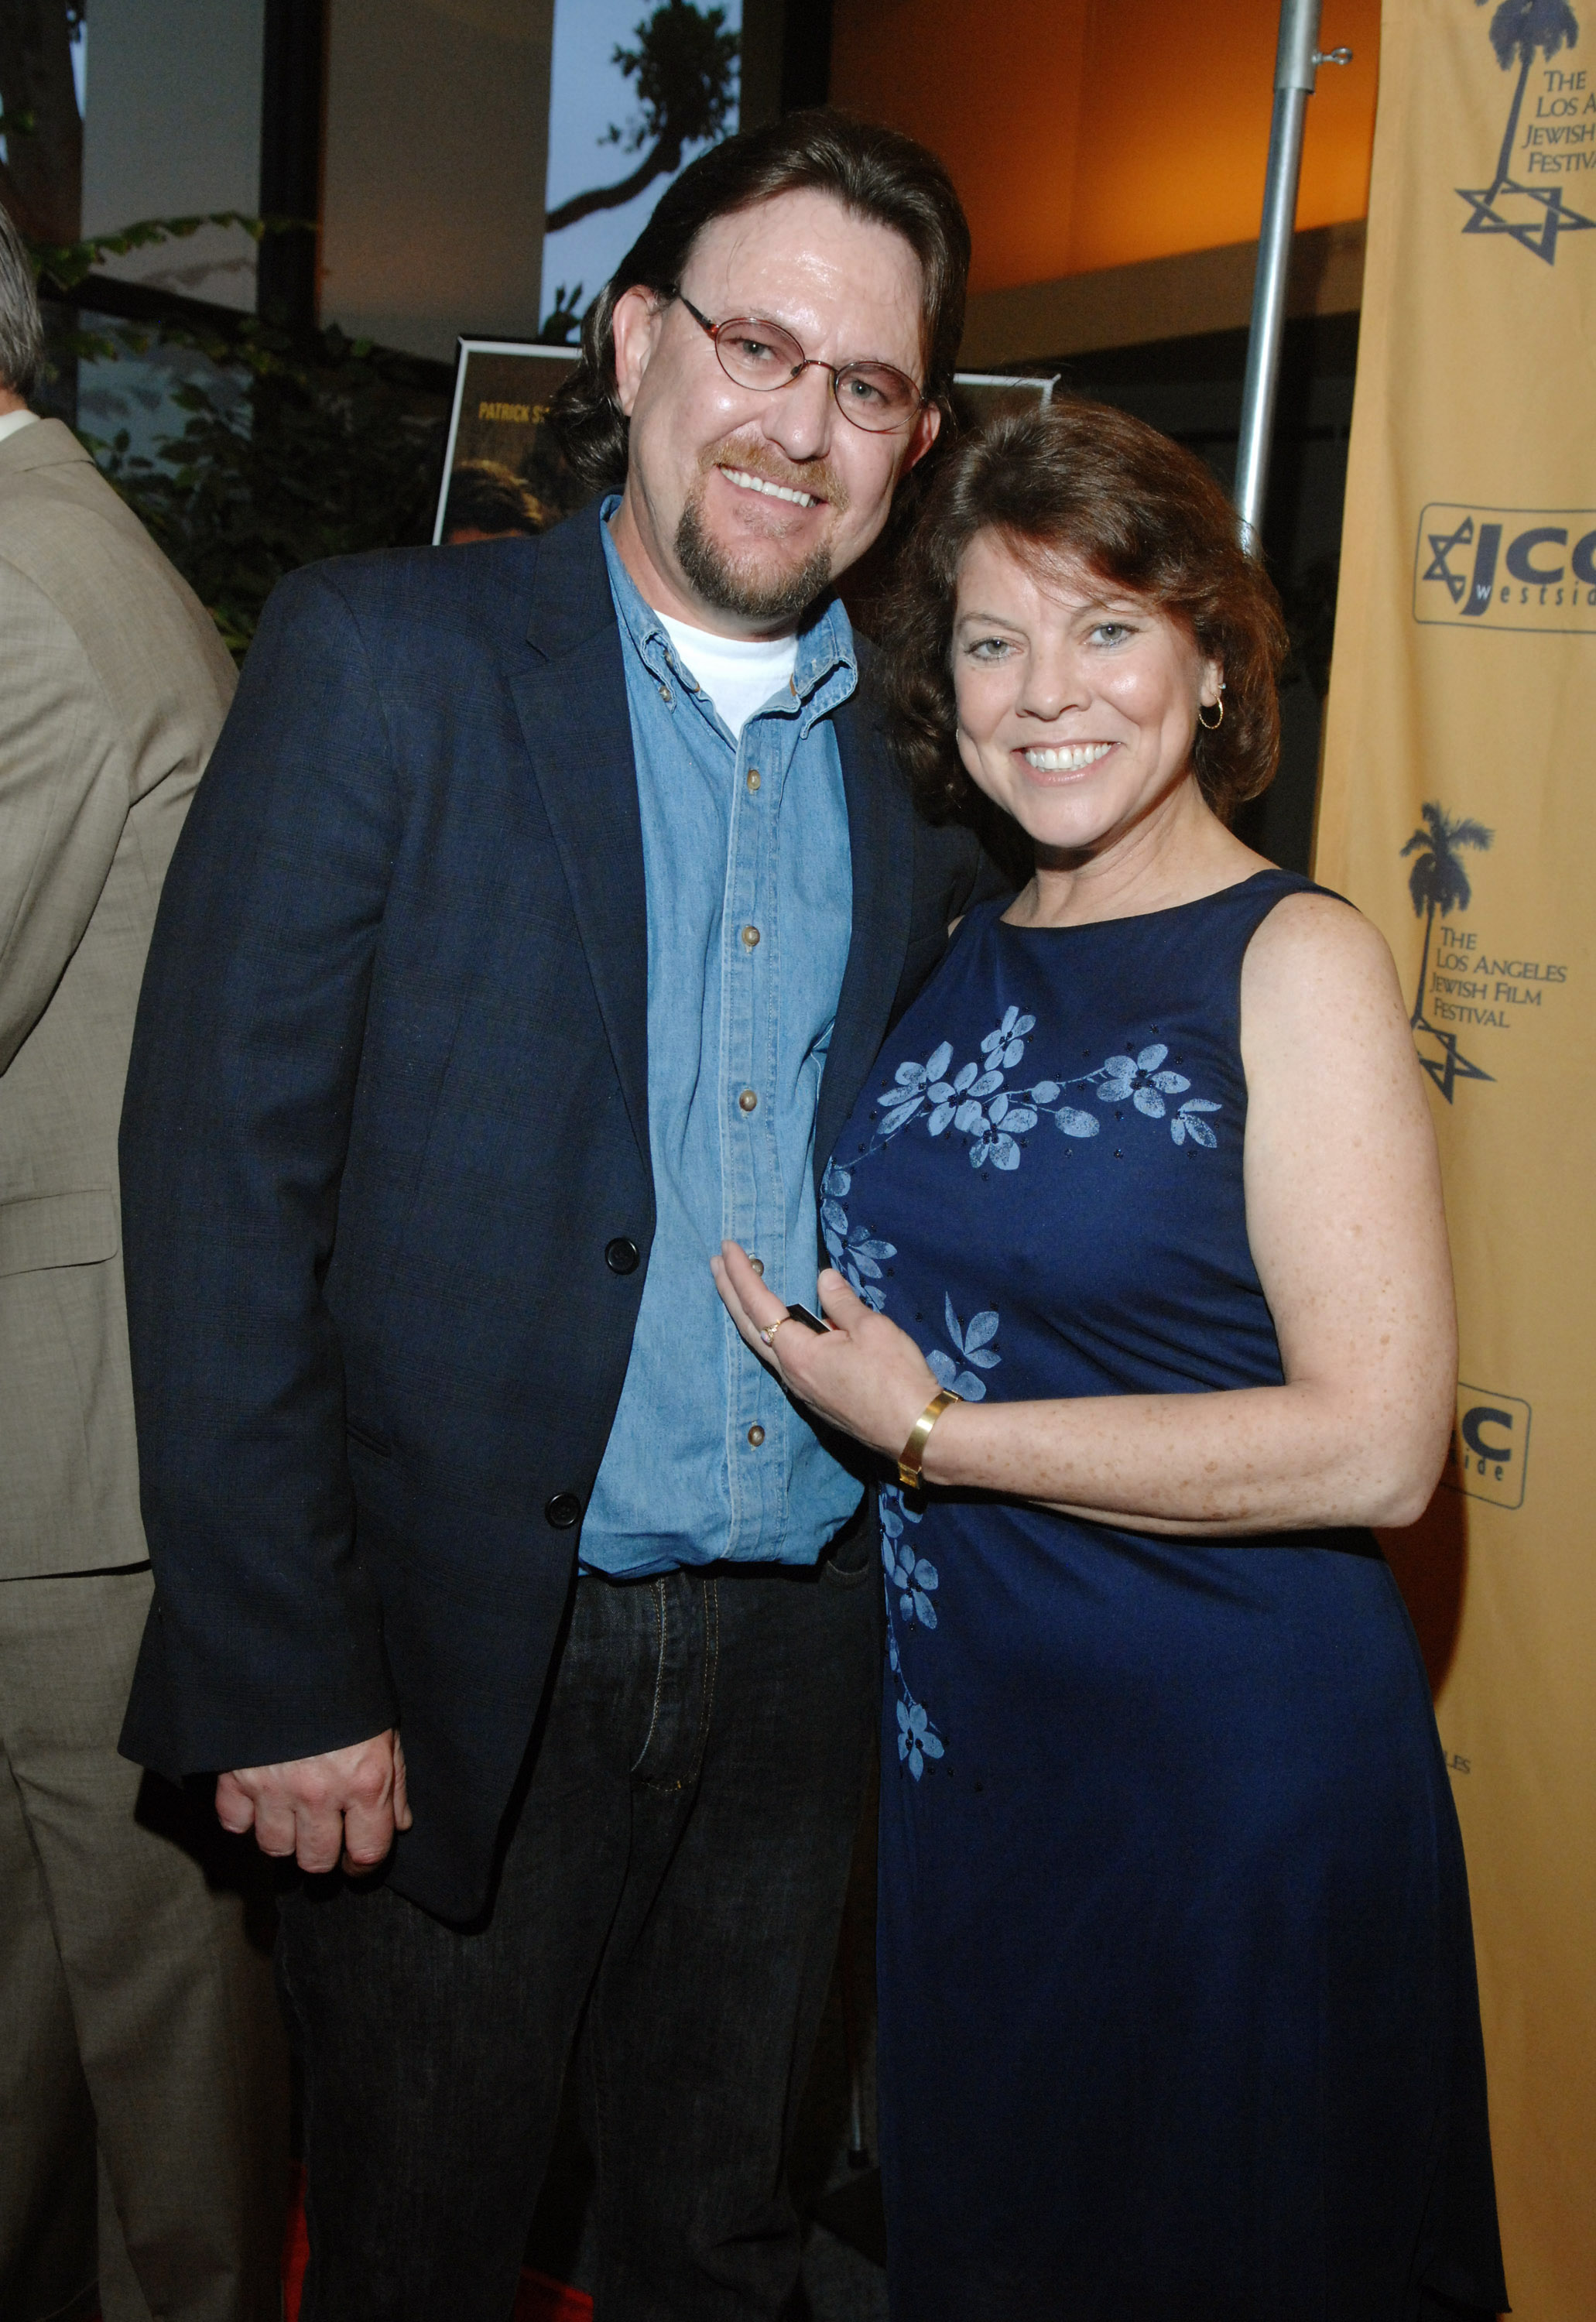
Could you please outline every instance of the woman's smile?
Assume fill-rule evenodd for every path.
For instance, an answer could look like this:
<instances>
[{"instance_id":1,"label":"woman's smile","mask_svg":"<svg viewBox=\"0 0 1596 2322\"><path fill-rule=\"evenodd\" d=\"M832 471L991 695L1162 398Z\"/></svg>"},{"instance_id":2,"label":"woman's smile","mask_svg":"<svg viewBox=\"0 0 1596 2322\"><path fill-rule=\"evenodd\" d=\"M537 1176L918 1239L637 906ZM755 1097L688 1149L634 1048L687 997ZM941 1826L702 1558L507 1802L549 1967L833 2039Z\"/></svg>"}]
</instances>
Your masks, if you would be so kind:
<instances>
[{"instance_id":1,"label":"woman's smile","mask_svg":"<svg viewBox=\"0 0 1596 2322\"><path fill-rule=\"evenodd\" d=\"M1199 703L1219 693L1223 672L1199 648L1189 626L1072 559L1031 555L995 527L979 531L966 547L955 581L949 663L955 702L957 746L966 772L1040 847L1039 876L1061 870L1071 887L1084 864L1117 860L1126 846L1145 864L1153 830L1156 856L1197 798L1191 755Z\"/></svg>"},{"instance_id":2,"label":"woman's smile","mask_svg":"<svg viewBox=\"0 0 1596 2322\"><path fill-rule=\"evenodd\" d=\"M1017 753L1034 772L1044 774L1075 774L1097 763L1119 745L1113 741L1093 741L1086 743L1022 746Z\"/></svg>"}]
</instances>

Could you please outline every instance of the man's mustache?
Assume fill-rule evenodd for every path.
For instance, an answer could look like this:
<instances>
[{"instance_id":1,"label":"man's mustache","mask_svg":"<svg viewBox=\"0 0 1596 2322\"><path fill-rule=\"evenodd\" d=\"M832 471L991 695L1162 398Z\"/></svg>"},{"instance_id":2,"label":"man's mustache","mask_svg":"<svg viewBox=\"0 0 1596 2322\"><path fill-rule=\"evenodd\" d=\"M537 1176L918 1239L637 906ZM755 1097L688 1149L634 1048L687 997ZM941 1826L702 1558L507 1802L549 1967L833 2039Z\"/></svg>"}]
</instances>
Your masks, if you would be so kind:
<instances>
[{"instance_id":1,"label":"man's mustache","mask_svg":"<svg viewBox=\"0 0 1596 2322\"><path fill-rule=\"evenodd\" d=\"M827 462L821 460L800 468L772 457L768 444L743 443L732 438L701 455L700 469L705 477L716 467L732 467L764 480L823 499L837 513L844 511L850 502L846 488Z\"/></svg>"}]
</instances>

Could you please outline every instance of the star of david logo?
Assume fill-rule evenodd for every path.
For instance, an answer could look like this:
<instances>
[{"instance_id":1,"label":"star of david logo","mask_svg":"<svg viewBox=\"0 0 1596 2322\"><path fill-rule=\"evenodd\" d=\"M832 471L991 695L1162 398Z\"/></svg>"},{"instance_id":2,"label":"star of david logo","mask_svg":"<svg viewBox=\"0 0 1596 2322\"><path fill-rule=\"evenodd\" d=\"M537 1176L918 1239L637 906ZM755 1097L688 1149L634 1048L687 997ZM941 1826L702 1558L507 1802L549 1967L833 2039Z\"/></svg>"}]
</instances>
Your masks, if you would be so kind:
<instances>
[{"instance_id":1,"label":"star of david logo","mask_svg":"<svg viewBox=\"0 0 1596 2322\"><path fill-rule=\"evenodd\" d=\"M1438 580L1444 582L1455 605L1462 601L1468 585L1465 576L1454 572L1447 561L1450 553L1472 544L1474 535L1474 520L1467 515L1457 530L1448 535L1428 534L1427 538L1433 556L1422 577L1424 580Z\"/></svg>"},{"instance_id":2,"label":"star of david logo","mask_svg":"<svg viewBox=\"0 0 1596 2322\"><path fill-rule=\"evenodd\" d=\"M1459 1079L1491 1082L1494 1078L1460 1053L1456 1035L1432 1025L1421 1016L1414 1023L1413 1029L1437 1042L1442 1053L1437 1057L1418 1049L1418 1061L1449 1104L1455 1101L1455 1083Z\"/></svg>"},{"instance_id":3,"label":"star of david logo","mask_svg":"<svg viewBox=\"0 0 1596 2322\"><path fill-rule=\"evenodd\" d=\"M1596 221L1573 209L1564 203L1561 187L1529 187L1506 178L1497 186L1474 189L1455 189L1470 206L1471 215L1463 229L1464 233L1507 234L1549 264L1555 264L1559 234L1596 228Z\"/></svg>"}]
</instances>

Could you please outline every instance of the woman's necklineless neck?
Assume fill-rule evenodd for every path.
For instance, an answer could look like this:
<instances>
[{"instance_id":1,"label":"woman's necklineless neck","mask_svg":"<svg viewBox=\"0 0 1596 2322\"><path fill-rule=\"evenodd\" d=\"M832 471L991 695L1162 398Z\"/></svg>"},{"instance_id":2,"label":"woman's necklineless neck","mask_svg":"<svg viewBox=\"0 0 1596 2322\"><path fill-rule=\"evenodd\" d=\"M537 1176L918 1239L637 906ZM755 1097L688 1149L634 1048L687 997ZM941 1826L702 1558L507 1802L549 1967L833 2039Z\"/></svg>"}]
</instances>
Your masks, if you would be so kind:
<instances>
[{"instance_id":1,"label":"woman's necklineless neck","mask_svg":"<svg viewBox=\"0 0 1596 2322\"><path fill-rule=\"evenodd\" d=\"M1121 924L1190 910L1272 873L1278 875L1278 867L1263 863L1252 871L1244 872L1237 878L1174 901L1080 919L1015 921L1005 912L999 914L997 923L1016 933L1060 933Z\"/></svg>"}]
</instances>

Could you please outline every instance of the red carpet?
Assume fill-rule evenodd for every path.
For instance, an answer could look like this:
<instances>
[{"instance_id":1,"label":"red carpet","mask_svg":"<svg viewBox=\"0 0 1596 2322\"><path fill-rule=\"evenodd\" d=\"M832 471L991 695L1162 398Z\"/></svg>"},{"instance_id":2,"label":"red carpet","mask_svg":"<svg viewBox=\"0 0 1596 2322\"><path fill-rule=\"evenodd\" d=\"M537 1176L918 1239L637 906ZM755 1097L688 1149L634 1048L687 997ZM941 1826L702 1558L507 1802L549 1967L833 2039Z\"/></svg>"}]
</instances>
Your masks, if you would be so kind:
<instances>
[{"instance_id":1,"label":"red carpet","mask_svg":"<svg viewBox=\"0 0 1596 2322\"><path fill-rule=\"evenodd\" d=\"M595 2309L591 2296L555 2281L534 2270L524 2268L513 2322L590 2322Z\"/></svg>"},{"instance_id":2,"label":"red carpet","mask_svg":"<svg viewBox=\"0 0 1596 2322\"><path fill-rule=\"evenodd\" d=\"M512 2322L590 2322L594 2310L592 2298L527 2268L522 2273ZM308 2250L305 2217L303 2171L296 2167L284 2241L283 2267L285 2322L297 2322Z\"/></svg>"}]
</instances>

